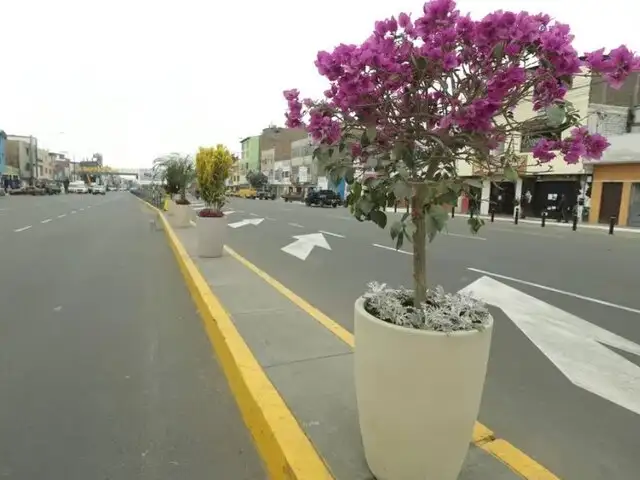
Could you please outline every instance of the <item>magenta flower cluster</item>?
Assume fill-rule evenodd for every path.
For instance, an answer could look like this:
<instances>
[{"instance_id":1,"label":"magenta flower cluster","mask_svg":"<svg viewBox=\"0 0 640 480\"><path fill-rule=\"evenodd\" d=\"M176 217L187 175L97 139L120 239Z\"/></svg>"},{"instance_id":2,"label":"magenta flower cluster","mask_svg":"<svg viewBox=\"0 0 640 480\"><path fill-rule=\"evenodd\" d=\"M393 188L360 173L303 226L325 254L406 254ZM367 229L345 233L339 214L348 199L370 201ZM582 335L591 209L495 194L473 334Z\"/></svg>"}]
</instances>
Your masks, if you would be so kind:
<instances>
[{"instance_id":1,"label":"magenta flower cluster","mask_svg":"<svg viewBox=\"0 0 640 480\"><path fill-rule=\"evenodd\" d=\"M298 90L283 92L288 104L287 127L306 127L316 142L333 145L340 141L344 126L352 121L376 127L379 138L389 143L405 134L406 119L421 114L428 133L443 136L462 132L484 137L488 146L504 140L506 129L495 117L513 109L526 95L531 94L534 111L540 111L552 105L562 105L573 76L597 74L615 88L619 88L630 73L640 71L640 59L623 45L606 54L602 49L580 57L572 45L573 38L567 25L553 22L548 15L497 11L478 21L461 14L452 0L432 0L424 5L423 14L414 20L404 12L397 17L376 22L374 32L362 45L340 45L331 52L319 51L315 64L318 71L331 82L321 102L301 101ZM550 161L559 149L567 162L577 162L581 157L600 158L608 144L605 138L577 127L563 141L540 140L532 154L541 161ZM416 94L416 77L421 83L420 95ZM413 92L410 101L405 93L409 90Z\"/></svg>"}]
</instances>

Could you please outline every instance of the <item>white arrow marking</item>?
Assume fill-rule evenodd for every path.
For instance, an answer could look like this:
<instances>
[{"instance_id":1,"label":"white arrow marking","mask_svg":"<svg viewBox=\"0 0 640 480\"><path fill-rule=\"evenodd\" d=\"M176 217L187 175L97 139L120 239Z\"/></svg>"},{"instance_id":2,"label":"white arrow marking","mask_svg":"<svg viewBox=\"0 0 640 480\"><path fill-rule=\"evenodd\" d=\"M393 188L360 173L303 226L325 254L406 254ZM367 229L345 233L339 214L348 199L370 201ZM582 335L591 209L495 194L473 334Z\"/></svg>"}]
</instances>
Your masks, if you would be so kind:
<instances>
[{"instance_id":1,"label":"white arrow marking","mask_svg":"<svg viewBox=\"0 0 640 480\"><path fill-rule=\"evenodd\" d=\"M282 251L302 260L306 260L309 255L312 251L314 247L319 247L330 251L332 249L322 233L305 234L292 237L297 240L286 246L281 248Z\"/></svg>"},{"instance_id":2,"label":"white arrow marking","mask_svg":"<svg viewBox=\"0 0 640 480\"><path fill-rule=\"evenodd\" d=\"M603 345L607 345L632 354L640 356L640 345L626 339L580 318L519 291L487 276L483 276L462 290L487 303L500 308L573 384L640 415L640 368Z\"/></svg>"},{"instance_id":3,"label":"white arrow marking","mask_svg":"<svg viewBox=\"0 0 640 480\"><path fill-rule=\"evenodd\" d=\"M233 223L228 224L228 226L232 228L236 228L251 224L256 226L260 224L264 219L260 218L256 218L254 219L244 219L240 221Z\"/></svg>"},{"instance_id":4,"label":"white arrow marking","mask_svg":"<svg viewBox=\"0 0 640 480\"><path fill-rule=\"evenodd\" d=\"M225 215L229 215L235 213L235 211L230 210L228 211L224 211L223 214Z\"/></svg>"}]
</instances>

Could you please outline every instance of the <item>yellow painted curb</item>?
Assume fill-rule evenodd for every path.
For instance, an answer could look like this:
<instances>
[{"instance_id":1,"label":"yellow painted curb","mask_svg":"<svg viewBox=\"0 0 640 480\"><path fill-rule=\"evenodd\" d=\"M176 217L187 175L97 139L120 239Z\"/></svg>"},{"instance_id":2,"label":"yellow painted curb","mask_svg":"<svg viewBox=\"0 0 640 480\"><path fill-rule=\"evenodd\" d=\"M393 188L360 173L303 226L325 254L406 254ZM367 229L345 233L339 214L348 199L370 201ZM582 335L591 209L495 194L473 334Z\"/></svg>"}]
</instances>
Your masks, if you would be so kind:
<instances>
[{"instance_id":1,"label":"yellow painted curb","mask_svg":"<svg viewBox=\"0 0 640 480\"><path fill-rule=\"evenodd\" d=\"M506 441L495 437L494 432L479 422L475 422L471 442L493 456L523 478L527 480L559 480L559 478L512 445ZM225 246L226 251L245 266L259 276L276 290L328 329L349 346L353 347L355 343L353 334L323 313L275 279L230 248Z\"/></svg>"},{"instance_id":2,"label":"yellow painted curb","mask_svg":"<svg viewBox=\"0 0 640 480\"><path fill-rule=\"evenodd\" d=\"M164 216L158 209L145 202L147 206L156 211L161 219L165 232L190 292L197 306L209 337L238 405L245 423L251 433L271 479L278 480L334 480L327 467L244 341L218 299L214 296L205 280Z\"/></svg>"}]
</instances>

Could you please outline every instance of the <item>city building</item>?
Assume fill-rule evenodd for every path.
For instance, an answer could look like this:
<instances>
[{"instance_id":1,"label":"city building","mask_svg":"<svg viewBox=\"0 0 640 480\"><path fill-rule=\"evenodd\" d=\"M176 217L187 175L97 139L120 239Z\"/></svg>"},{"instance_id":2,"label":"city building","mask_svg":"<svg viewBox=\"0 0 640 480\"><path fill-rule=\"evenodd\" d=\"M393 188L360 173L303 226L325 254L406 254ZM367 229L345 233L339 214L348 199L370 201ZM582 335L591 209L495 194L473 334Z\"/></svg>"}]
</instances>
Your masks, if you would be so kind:
<instances>
[{"instance_id":1,"label":"city building","mask_svg":"<svg viewBox=\"0 0 640 480\"><path fill-rule=\"evenodd\" d=\"M37 178L40 180L52 180L54 176L54 170L55 162L51 158L48 150L39 148L37 151L37 159L38 171Z\"/></svg>"},{"instance_id":2,"label":"city building","mask_svg":"<svg viewBox=\"0 0 640 480\"><path fill-rule=\"evenodd\" d=\"M17 179L14 179L14 188L18 183L29 184L36 180L38 175L37 169L32 167L36 161L37 139L32 136L12 135L7 135L6 144L6 158L7 164L12 166L17 169Z\"/></svg>"},{"instance_id":3,"label":"city building","mask_svg":"<svg viewBox=\"0 0 640 480\"><path fill-rule=\"evenodd\" d=\"M50 158L53 165L53 179L57 181L70 180L71 178L71 163L64 153L50 152L49 153Z\"/></svg>"},{"instance_id":4,"label":"city building","mask_svg":"<svg viewBox=\"0 0 640 480\"><path fill-rule=\"evenodd\" d=\"M5 132L2 130L0 130L0 177L2 178L2 182L0 184L0 188L4 188L4 180L6 164L6 141L7 137Z\"/></svg>"},{"instance_id":5,"label":"city building","mask_svg":"<svg viewBox=\"0 0 640 480\"><path fill-rule=\"evenodd\" d=\"M308 136L290 142L290 159L273 161L273 167L266 172L272 184L277 186L279 194L292 190L306 194L311 189L330 189L336 191L344 198L346 193L344 179L338 184L333 183L327 170L327 162L313 157L313 153L316 147ZM269 157L274 156L271 150Z\"/></svg>"},{"instance_id":6,"label":"city building","mask_svg":"<svg viewBox=\"0 0 640 480\"><path fill-rule=\"evenodd\" d=\"M549 128L541 117L540 131L530 131L525 135L515 135L507 141L519 156L520 162L516 167L520 177L517 182L510 182L503 178L500 171L492 172L492 181L485 180L475 194L481 198L480 214L488 214L491 207L497 214L514 215L516 205L525 195L531 198L525 209L527 215L539 216L544 212L552 214L561 197L565 197L569 209L583 202L592 181L590 165L586 163L566 164L560 154L549 163L541 164L531 156L532 149L541 138L557 139L557 135L548 132ZM573 104L591 133L600 133L606 136L619 135L628 132L629 106L637 104L638 94L638 74L632 74L621 88L617 90L612 88L600 77L575 77L572 86L565 98ZM524 102L514 110L514 117L518 120L535 119L537 114L532 110L531 102ZM459 176L480 179L483 172L464 162L458 162L457 171ZM465 199L461 198L458 206L464 210L466 205ZM497 156L505 150L503 146L494 152ZM562 136L568 136L570 131L565 131Z\"/></svg>"},{"instance_id":7,"label":"city building","mask_svg":"<svg viewBox=\"0 0 640 480\"><path fill-rule=\"evenodd\" d=\"M307 138L307 133L302 129L295 129L281 128L273 125L264 129L259 136L247 137L241 140L241 152L240 159L234 165L232 172L232 180L231 185L237 186L247 184L246 176L249 171L262 171L265 175L269 176L269 172L275 170L275 161L291 159L291 141ZM273 150L272 154L268 153L264 156L261 152L268 152Z\"/></svg>"},{"instance_id":8,"label":"city building","mask_svg":"<svg viewBox=\"0 0 640 480\"><path fill-rule=\"evenodd\" d=\"M601 160L585 162L592 169L589 181L591 188L587 193L589 201L587 205L589 223L596 223L607 224L614 218L614 222L621 226L640 227L640 132L637 126L632 126L631 133L607 137L610 143ZM634 117L640 119L640 109L635 108Z\"/></svg>"}]
</instances>

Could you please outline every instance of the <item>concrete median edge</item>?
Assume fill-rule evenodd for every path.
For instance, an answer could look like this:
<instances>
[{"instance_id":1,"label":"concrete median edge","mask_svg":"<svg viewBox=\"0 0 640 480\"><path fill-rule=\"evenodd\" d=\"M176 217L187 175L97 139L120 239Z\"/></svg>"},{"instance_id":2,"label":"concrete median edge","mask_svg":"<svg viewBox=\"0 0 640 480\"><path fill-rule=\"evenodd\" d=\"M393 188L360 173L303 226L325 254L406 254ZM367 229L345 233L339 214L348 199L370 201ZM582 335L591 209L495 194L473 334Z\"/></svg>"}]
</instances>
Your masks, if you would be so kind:
<instances>
[{"instance_id":1,"label":"concrete median edge","mask_svg":"<svg viewBox=\"0 0 640 480\"><path fill-rule=\"evenodd\" d=\"M245 423L251 434L269 475L273 480L329 480L334 479L324 462L242 338L220 302L215 296L161 211L139 198L149 208L156 212L161 220L168 241L177 261L191 295L196 304L210 340L230 386Z\"/></svg>"}]
</instances>

